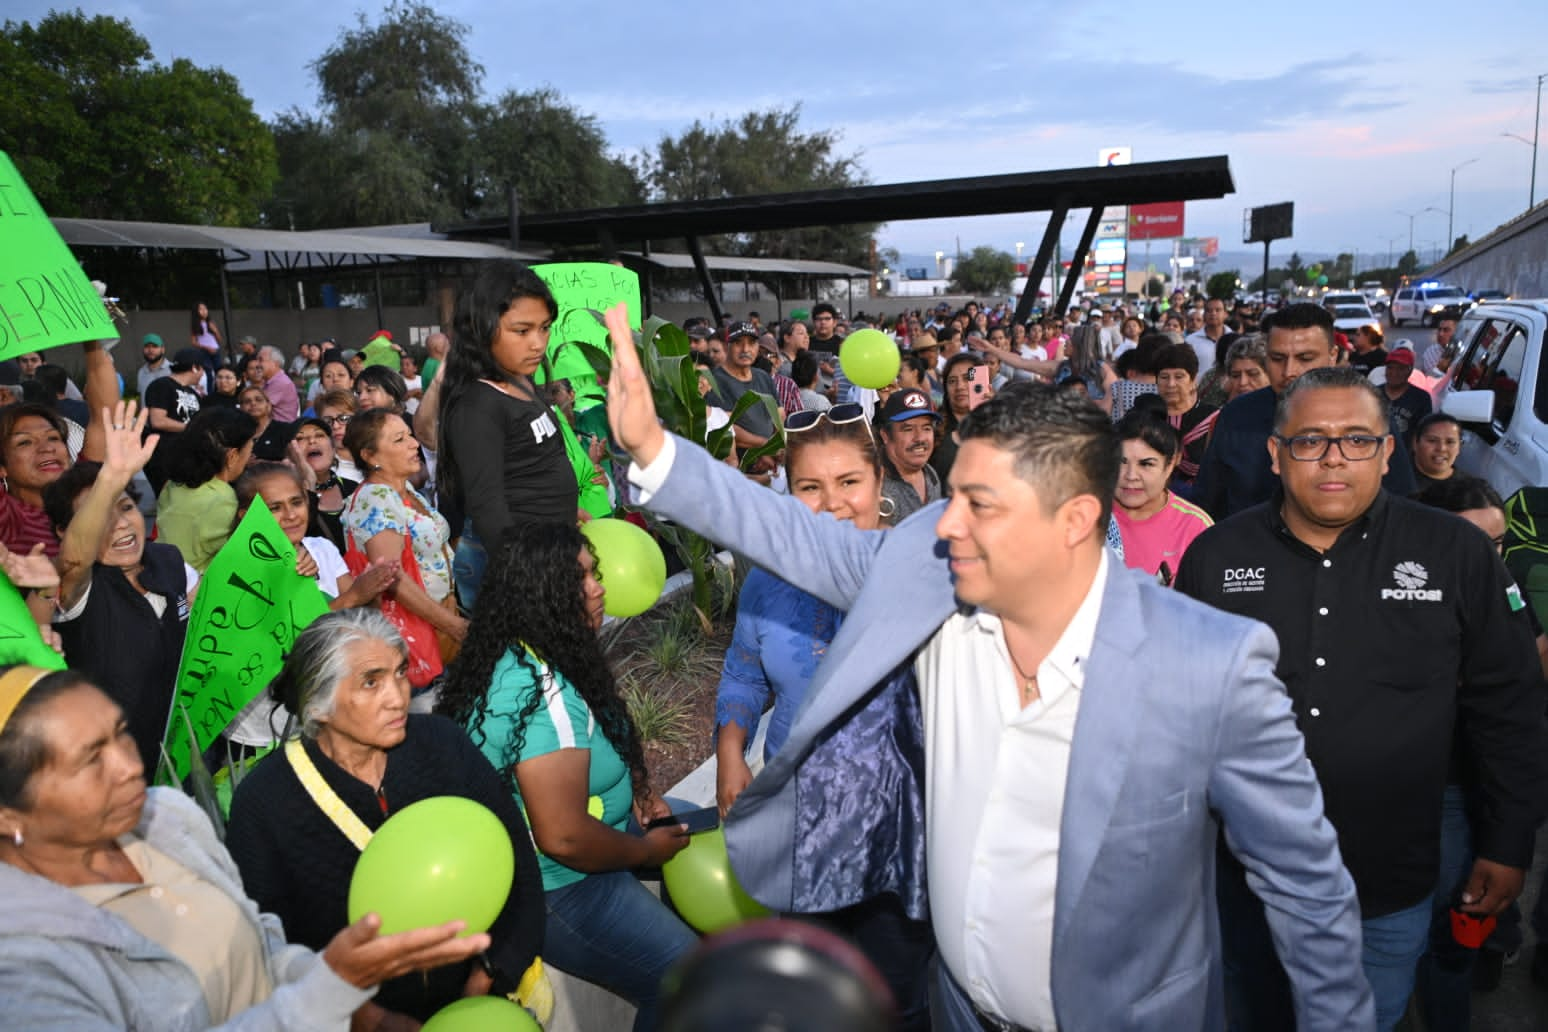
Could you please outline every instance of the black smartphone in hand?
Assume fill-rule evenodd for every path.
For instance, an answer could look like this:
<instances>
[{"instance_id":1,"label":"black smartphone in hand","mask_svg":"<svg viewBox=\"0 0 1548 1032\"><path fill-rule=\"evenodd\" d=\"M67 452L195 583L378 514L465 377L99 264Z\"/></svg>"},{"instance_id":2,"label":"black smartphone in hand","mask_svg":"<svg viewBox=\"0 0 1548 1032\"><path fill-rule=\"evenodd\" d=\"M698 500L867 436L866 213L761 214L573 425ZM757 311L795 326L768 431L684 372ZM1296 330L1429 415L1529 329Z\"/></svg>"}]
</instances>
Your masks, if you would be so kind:
<instances>
[{"instance_id":1,"label":"black smartphone in hand","mask_svg":"<svg viewBox=\"0 0 1548 1032\"><path fill-rule=\"evenodd\" d=\"M714 829L719 826L719 813L717 807L711 806L704 808L675 814L655 819L648 823L645 830L686 824L689 835Z\"/></svg>"}]
</instances>

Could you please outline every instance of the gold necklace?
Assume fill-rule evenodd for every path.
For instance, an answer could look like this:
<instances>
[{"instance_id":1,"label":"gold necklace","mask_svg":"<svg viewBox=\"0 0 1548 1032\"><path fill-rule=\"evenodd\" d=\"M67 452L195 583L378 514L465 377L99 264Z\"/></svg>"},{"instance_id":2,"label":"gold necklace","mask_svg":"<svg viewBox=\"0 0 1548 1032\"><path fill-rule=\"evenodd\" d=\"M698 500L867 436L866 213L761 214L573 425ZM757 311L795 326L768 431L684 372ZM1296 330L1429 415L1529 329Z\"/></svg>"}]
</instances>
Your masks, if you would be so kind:
<instances>
[{"instance_id":1,"label":"gold necklace","mask_svg":"<svg viewBox=\"0 0 1548 1032\"><path fill-rule=\"evenodd\" d=\"M1007 654L1010 659L1015 673L1022 681L1020 688L1021 700L1025 704L1040 697L1037 674L1027 675L1024 671L1007 644Z\"/></svg>"}]
</instances>

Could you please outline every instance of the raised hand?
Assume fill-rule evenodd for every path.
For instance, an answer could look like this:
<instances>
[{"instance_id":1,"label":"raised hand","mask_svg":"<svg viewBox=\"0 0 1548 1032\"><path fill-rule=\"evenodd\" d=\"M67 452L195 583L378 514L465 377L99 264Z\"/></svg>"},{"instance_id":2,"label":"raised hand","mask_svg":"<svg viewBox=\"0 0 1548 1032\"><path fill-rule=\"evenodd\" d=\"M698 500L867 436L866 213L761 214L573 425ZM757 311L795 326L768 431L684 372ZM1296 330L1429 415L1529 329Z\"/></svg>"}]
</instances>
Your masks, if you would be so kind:
<instances>
[{"instance_id":1,"label":"raised hand","mask_svg":"<svg viewBox=\"0 0 1548 1032\"><path fill-rule=\"evenodd\" d=\"M143 434L148 418L148 410L141 409L136 402L119 400L111 409L105 407L99 411L106 433L105 456L101 471L126 484L150 461L160 437L156 433L144 438Z\"/></svg>"},{"instance_id":2,"label":"raised hand","mask_svg":"<svg viewBox=\"0 0 1548 1032\"><path fill-rule=\"evenodd\" d=\"M301 477L305 490L311 492L316 490L317 482L316 472L306 459L299 442L292 440L287 449L288 461Z\"/></svg>"},{"instance_id":3,"label":"raised hand","mask_svg":"<svg viewBox=\"0 0 1548 1032\"><path fill-rule=\"evenodd\" d=\"M60 582L59 574L53 563L44 553L44 543L38 543L27 553L12 552L0 543L0 568L13 585L22 589L38 589L45 590L57 587Z\"/></svg>"},{"instance_id":4,"label":"raised hand","mask_svg":"<svg viewBox=\"0 0 1548 1032\"><path fill-rule=\"evenodd\" d=\"M640 466L648 465L657 455L666 437L657 417L650 385L646 377L636 350L625 303L621 302L605 312L604 317L613 350L613 365L607 393L608 418L613 437Z\"/></svg>"}]
</instances>

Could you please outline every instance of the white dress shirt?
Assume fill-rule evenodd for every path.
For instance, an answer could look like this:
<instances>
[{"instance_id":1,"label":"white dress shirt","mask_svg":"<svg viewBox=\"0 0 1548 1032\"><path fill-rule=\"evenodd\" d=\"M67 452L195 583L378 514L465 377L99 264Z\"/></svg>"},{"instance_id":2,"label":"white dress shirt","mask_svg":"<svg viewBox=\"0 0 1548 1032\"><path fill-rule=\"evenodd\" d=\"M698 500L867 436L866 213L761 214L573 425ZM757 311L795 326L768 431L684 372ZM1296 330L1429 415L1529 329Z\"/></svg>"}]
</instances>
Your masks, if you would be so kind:
<instances>
[{"instance_id":1,"label":"white dress shirt","mask_svg":"<svg viewBox=\"0 0 1548 1032\"><path fill-rule=\"evenodd\" d=\"M1075 615L1037 671L1040 698L1024 707L999 618L982 611L951 616L915 659L925 729L927 850L931 919L943 963L980 1009L1028 1029L1055 1030L1051 980L1054 910L1065 783L1086 663L1093 644L1109 560L1104 548L1096 577Z\"/></svg>"},{"instance_id":2,"label":"white dress shirt","mask_svg":"<svg viewBox=\"0 0 1548 1032\"><path fill-rule=\"evenodd\" d=\"M979 1008L1025 1028L1050 1032L1056 1028L1051 983L1053 923L1065 781L1084 677L1104 594L1109 558L1104 547L1094 580L1068 626L1037 669L1040 698L1024 707L999 618L982 611L951 616L920 651L915 662L923 713L926 756L926 841L932 927L943 962ZM659 453L647 467L631 464L627 475L644 504L664 483L675 459L676 441L668 434Z\"/></svg>"}]
</instances>

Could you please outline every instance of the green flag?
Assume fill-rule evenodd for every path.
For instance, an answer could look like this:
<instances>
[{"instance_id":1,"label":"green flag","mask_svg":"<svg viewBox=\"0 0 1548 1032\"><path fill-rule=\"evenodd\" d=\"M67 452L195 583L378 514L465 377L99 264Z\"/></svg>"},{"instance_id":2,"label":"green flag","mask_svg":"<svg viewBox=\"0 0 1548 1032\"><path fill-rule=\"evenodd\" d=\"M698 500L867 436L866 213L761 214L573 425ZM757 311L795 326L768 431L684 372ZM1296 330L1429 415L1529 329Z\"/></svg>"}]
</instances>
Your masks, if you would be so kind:
<instances>
[{"instance_id":1,"label":"green flag","mask_svg":"<svg viewBox=\"0 0 1548 1032\"><path fill-rule=\"evenodd\" d=\"M0 359L72 343L119 337L118 333L97 292L6 153L0 151Z\"/></svg>"},{"instance_id":2,"label":"green flag","mask_svg":"<svg viewBox=\"0 0 1548 1032\"><path fill-rule=\"evenodd\" d=\"M566 347L571 341L583 341L611 354L608 332L599 319L600 314L620 301L627 302L631 326L638 328L641 324L641 299L638 274L624 267L602 262L573 262L536 265L531 268L549 287L558 305L558 317L553 326L548 353L552 379L569 379L579 399L604 396L591 367L579 349ZM546 382L546 376L540 371L537 382Z\"/></svg>"},{"instance_id":3,"label":"green flag","mask_svg":"<svg viewBox=\"0 0 1548 1032\"><path fill-rule=\"evenodd\" d=\"M179 781L188 775L192 756L208 747L250 701L262 693L279 670L296 636L329 607L315 580L296 573L296 553L265 504L253 504L224 547L215 555L199 585L189 620L165 747ZM190 749L188 730L191 725L196 740Z\"/></svg>"},{"instance_id":4,"label":"green flag","mask_svg":"<svg viewBox=\"0 0 1548 1032\"><path fill-rule=\"evenodd\" d=\"M43 642L39 629L18 589L4 576L0 574L0 664L25 664L51 670L62 670L67 667L64 658Z\"/></svg>"}]
</instances>

